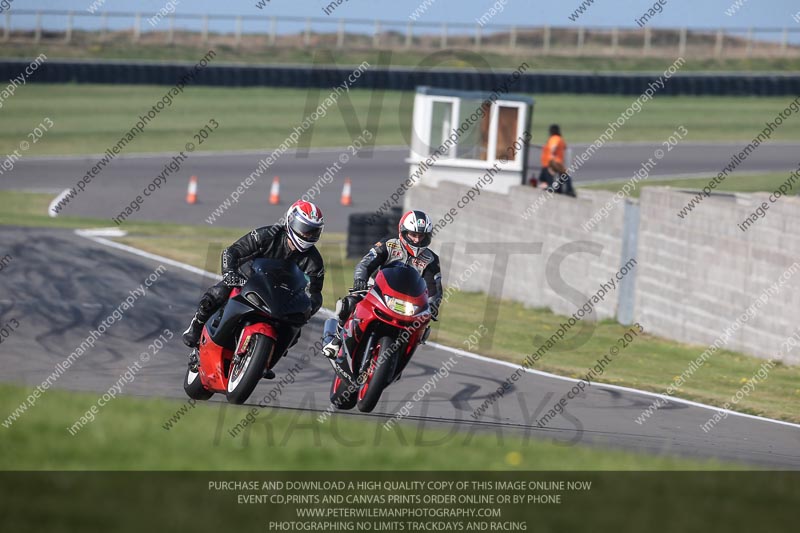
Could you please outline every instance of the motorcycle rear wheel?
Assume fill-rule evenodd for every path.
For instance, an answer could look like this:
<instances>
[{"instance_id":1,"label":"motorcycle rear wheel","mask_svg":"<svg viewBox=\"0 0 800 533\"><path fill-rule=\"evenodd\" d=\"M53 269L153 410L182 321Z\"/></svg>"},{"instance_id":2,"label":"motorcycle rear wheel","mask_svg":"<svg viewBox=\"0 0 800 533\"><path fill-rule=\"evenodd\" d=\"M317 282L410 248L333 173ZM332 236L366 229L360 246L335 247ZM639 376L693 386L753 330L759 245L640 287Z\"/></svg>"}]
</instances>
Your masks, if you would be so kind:
<instances>
[{"instance_id":1,"label":"motorcycle rear wheel","mask_svg":"<svg viewBox=\"0 0 800 533\"><path fill-rule=\"evenodd\" d=\"M231 364L228 379L226 397L229 403L242 404L248 399L262 377L270 354L274 347L273 339L260 334L254 334L250 342L246 353L242 355L238 364Z\"/></svg>"}]
</instances>

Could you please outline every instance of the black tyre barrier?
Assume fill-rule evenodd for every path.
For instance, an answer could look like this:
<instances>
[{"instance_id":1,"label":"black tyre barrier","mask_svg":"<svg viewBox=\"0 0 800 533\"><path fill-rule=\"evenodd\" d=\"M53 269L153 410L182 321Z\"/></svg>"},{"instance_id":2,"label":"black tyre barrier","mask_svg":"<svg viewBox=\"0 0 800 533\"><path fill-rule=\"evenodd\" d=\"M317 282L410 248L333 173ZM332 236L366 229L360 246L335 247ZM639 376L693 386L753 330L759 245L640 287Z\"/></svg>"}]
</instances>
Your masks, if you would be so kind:
<instances>
[{"instance_id":1,"label":"black tyre barrier","mask_svg":"<svg viewBox=\"0 0 800 533\"><path fill-rule=\"evenodd\" d=\"M383 238L396 235L399 216L395 210L390 210L390 214L377 216L373 213L354 213L349 215L348 220L347 243L347 258L359 258L366 254L370 247Z\"/></svg>"},{"instance_id":2,"label":"black tyre barrier","mask_svg":"<svg viewBox=\"0 0 800 533\"><path fill-rule=\"evenodd\" d=\"M190 63L170 64L144 62L47 60L26 80L32 83L82 83L172 85L193 67ZM257 66L225 65L211 63L198 72L192 84L201 86L327 88L340 84L352 71L351 67ZM800 94L800 74L765 73L761 74L702 73L698 74L677 73L671 78L660 92L666 95L698 95L775 96ZM418 68L369 68L362 73L355 88L412 91L423 85L448 89L491 91L501 86L509 72L439 70ZM548 73L525 72L515 84L515 92L537 94L558 93L640 95L660 73ZM30 62L26 60L7 59L0 61L0 79L11 79L18 76Z\"/></svg>"}]
</instances>

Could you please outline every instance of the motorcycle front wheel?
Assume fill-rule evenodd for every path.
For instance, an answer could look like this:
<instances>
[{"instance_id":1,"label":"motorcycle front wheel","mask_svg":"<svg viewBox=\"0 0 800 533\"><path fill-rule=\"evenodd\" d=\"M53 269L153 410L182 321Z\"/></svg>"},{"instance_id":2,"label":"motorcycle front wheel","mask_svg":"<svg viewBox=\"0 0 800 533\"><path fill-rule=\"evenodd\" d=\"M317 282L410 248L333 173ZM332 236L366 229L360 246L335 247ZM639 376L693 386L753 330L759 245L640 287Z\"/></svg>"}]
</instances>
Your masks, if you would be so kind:
<instances>
[{"instance_id":1,"label":"motorcycle front wheel","mask_svg":"<svg viewBox=\"0 0 800 533\"><path fill-rule=\"evenodd\" d=\"M329 398L331 403L338 409L343 410L349 410L355 407L358 398L357 389L335 374L331 386Z\"/></svg>"},{"instance_id":2,"label":"motorcycle front wheel","mask_svg":"<svg viewBox=\"0 0 800 533\"><path fill-rule=\"evenodd\" d=\"M189 367L188 366L184 380L184 389L186 393L191 399L198 400L207 400L211 398L214 393L205 389L197 371Z\"/></svg>"},{"instance_id":3,"label":"motorcycle front wheel","mask_svg":"<svg viewBox=\"0 0 800 533\"><path fill-rule=\"evenodd\" d=\"M394 375L397 360L395 352L394 339L388 335L379 339L377 346L372 355L373 359L367 372L367 377L364 383L359 387L357 406L360 412L372 412L377 404L384 389L388 386Z\"/></svg>"},{"instance_id":4,"label":"motorcycle front wheel","mask_svg":"<svg viewBox=\"0 0 800 533\"><path fill-rule=\"evenodd\" d=\"M226 394L227 399L229 403L238 404L244 403L252 393L262 377L270 354L274 347L273 340L261 334L254 334L248 346L247 352L238 359L231 363Z\"/></svg>"}]
</instances>

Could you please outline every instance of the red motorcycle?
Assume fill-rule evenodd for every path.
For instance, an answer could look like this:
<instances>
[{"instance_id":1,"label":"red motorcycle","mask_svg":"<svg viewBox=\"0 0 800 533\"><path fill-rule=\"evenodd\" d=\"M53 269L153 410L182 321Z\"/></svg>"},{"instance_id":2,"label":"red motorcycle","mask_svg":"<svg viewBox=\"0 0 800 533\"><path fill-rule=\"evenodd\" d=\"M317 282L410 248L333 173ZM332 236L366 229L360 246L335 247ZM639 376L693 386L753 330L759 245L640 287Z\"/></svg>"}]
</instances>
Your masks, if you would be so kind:
<instances>
[{"instance_id":1,"label":"red motorcycle","mask_svg":"<svg viewBox=\"0 0 800 533\"><path fill-rule=\"evenodd\" d=\"M331 360L335 373L330 391L330 401L336 408L347 410L357 405L361 412L371 412L377 404L384 389L399 379L419 344L425 341L431 316L426 284L414 267L397 263L381 269L375 277L375 282L371 289L360 293L366 295L357 305L341 331L342 344L336 360ZM338 322L335 317L325 322L324 335L329 337L336 333Z\"/></svg>"},{"instance_id":2,"label":"red motorcycle","mask_svg":"<svg viewBox=\"0 0 800 533\"><path fill-rule=\"evenodd\" d=\"M215 393L225 393L229 403L240 404L245 402L267 370L271 369L297 340L311 305L311 300L306 291L307 278L294 262L270 259L257 259L252 262L251 272L244 286L233 289L226 304L209 319L204 327L198 349L193 351L184 381L184 390L191 399L207 400Z\"/></svg>"}]
</instances>

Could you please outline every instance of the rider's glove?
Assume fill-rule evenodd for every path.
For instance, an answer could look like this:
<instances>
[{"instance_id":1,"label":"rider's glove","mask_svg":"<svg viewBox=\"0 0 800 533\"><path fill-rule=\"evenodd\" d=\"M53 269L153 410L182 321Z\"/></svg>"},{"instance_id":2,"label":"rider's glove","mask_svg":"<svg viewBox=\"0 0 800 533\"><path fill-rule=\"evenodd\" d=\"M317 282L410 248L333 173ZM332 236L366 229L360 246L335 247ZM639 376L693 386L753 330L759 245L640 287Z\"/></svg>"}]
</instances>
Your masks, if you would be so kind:
<instances>
[{"instance_id":1,"label":"rider's glove","mask_svg":"<svg viewBox=\"0 0 800 533\"><path fill-rule=\"evenodd\" d=\"M353 283L353 291L361 291L366 290L368 285L366 280L356 279L355 279Z\"/></svg>"},{"instance_id":2,"label":"rider's glove","mask_svg":"<svg viewBox=\"0 0 800 533\"><path fill-rule=\"evenodd\" d=\"M230 271L223 274L223 282L226 286L231 287L240 287L246 283L246 279L238 273L234 271Z\"/></svg>"}]
</instances>

